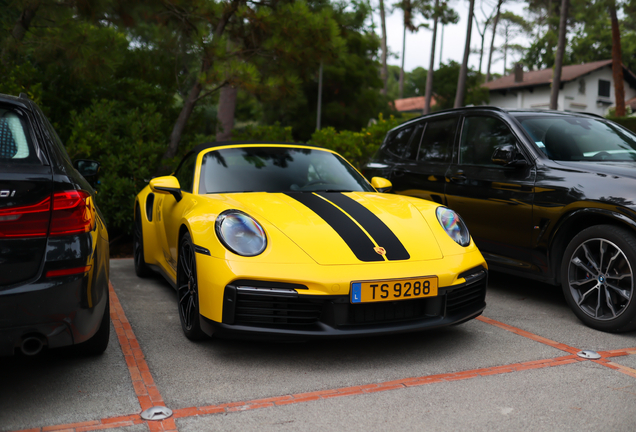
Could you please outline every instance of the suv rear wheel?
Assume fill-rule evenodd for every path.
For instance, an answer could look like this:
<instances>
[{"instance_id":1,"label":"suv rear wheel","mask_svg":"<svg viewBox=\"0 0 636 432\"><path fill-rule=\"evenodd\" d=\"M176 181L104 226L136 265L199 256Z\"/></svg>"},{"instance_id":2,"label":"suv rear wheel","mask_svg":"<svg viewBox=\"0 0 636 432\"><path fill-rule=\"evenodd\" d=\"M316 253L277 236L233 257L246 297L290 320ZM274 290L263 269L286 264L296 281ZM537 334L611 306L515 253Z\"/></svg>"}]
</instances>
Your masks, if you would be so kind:
<instances>
[{"instance_id":1,"label":"suv rear wheel","mask_svg":"<svg viewBox=\"0 0 636 432\"><path fill-rule=\"evenodd\" d=\"M636 236L629 230L611 225L599 225L585 229L573 238L564 253L561 270L562 288L568 304L580 320L590 327L607 332L623 332L636 329L636 302L634 298L634 288L636 273Z\"/></svg>"}]
</instances>

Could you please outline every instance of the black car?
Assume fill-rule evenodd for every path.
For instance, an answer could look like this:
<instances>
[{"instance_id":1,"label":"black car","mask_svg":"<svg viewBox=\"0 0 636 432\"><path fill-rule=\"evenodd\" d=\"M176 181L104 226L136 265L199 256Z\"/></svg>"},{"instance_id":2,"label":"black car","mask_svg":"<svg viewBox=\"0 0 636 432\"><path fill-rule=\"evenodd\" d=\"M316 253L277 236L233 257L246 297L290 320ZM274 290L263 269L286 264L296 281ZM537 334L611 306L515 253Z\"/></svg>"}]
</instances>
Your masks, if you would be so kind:
<instances>
[{"instance_id":1,"label":"black car","mask_svg":"<svg viewBox=\"0 0 636 432\"><path fill-rule=\"evenodd\" d=\"M109 298L108 294L109 256L108 234L103 219L95 205L93 188L73 165L62 143L51 125L37 105L22 95L18 98L0 94L0 355L13 355L17 349L27 355L35 355L43 349L74 345L79 354L100 354L107 348L110 330ZM95 175L97 162L77 161L77 167L87 175Z\"/></svg>"},{"instance_id":2,"label":"black car","mask_svg":"<svg viewBox=\"0 0 636 432\"><path fill-rule=\"evenodd\" d=\"M636 271L636 135L615 123L596 116L569 112L516 110L491 107L469 107L439 112L411 120L390 131L377 154L364 168L364 176L389 178L395 193L417 196L446 205L461 215L491 269L562 286L565 297L575 314L588 326L608 332L636 330L636 302L634 298Z\"/></svg>"}]
</instances>

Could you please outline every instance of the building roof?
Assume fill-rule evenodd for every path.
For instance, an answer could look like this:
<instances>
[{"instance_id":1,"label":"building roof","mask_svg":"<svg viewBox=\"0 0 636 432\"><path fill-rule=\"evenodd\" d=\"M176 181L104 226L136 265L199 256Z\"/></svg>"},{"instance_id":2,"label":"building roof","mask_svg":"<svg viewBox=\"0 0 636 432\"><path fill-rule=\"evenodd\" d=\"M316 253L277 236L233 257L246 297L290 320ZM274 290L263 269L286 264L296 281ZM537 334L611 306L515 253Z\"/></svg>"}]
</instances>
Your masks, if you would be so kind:
<instances>
[{"instance_id":1,"label":"building roof","mask_svg":"<svg viewBox=\"0 0 636 432\"><path fill-rule=\"evenodd\" d=\"M425 96L419 96L417 97L406 98L400 99L396 99L394 102L395 109L399 112L424 111L425 102ZM435 98L433 95L431 98L431 106L435 105Z\"/></svg>"},{"instance_id":2,"label":"building roof","mask_svg":"<svg viewBox=\"0 0 636 432\"><path fill-rule=\"evenodd\" d=\"M553 68L543 69L544 70L523 72L523 78L521 82L515 82L515 74L508 75L482 85L490 90L504 90L518 88L523 88L548 85L552 82ZM612 60L606 60L574 65L563 66L562 71L561 81L566 82L574 80L582 76L612 64ZM630 71L623 66L624 78L631 85L636 86L636 76Z\"/></svg>"}]
</instances>

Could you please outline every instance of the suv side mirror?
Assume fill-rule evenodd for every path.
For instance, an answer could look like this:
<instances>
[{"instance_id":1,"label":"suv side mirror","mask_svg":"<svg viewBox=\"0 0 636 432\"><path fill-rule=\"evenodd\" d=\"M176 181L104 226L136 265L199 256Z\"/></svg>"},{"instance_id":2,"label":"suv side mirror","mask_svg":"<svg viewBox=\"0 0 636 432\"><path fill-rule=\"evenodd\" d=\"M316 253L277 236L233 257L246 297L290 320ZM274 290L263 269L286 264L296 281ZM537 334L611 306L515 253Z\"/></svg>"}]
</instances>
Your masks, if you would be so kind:
<instances>
[{"instance_id":1,"label":"suv side mirror","mask_svg":"<svg viewBox=\"0 0 636 432\"><path fill-rule=\"evenodd\" d=\"M94 176L98 174L100 166L99 162L92 160L78 159L73 162L74 166L82 176L87 177Z\"/></svg>"},{"instance_id":2,"label":"suv side mirror","mask_svg":"<svg viewBox=\"0 0 636 432\"><path fill-rule=\"evenodd\" d=\"M98 174L100 170L100 163L96 161L92 160L82 159L78 159L73 161L73 165L78 172L86 179L93 188L96 188Z\"/></svg>"},{"instance_id":3,"label":"suv side mirror","mask_svg":"<svg viewBox=\"0 0 636 432\"><path fill-rule=\"evenodd\" d=\"M501 145L496 147L490 160L495 164L503 166L507 166L518 167L527 165L527 161L523 158L519 159L517 158L518 152L514 145L507 144L505 145Z\"/></svg>"},{"instance_id":4,"label":"suv side mirror","mask_svg":"<svg viewBox=\"0 0 636 432\"><path fill-rule=\"evenodd\" d=\"M173 176L164 176L160 177L157 177L149 181L149 185L152 191L156 193L163 194L172 194L178 203L182 199L182 195L179 182L177 178Z\"/></svg>"}]
</instances>

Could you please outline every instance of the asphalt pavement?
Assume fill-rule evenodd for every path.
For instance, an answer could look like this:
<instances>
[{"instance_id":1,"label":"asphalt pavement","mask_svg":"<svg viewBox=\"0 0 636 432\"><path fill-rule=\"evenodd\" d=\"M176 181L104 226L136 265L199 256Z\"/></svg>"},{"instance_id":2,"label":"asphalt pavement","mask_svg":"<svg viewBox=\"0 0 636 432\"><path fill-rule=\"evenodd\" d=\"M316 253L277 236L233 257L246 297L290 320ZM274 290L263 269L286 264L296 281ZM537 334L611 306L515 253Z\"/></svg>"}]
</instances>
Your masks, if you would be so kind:
<instances>
[{"instance_id":1,"label":"asphalt pavement","mask_svg":"<svg viewBox=\"0 0 636 432\"><path fill-rule=\"evenodd\" d=\"M70 350L52 350L32 359L21 356L0 358L0 431L75 431L105 430L118 431L305 431L462 430L485 431L636 431L636 333L608 334L587 328L571 313L559 288L491 272L484 316L461 325L439 330L393 336L304 343L272 343L211 339L195 343L183 337L177 312L175 291L160 277L136 278L131 259L111 259L111 342L103 356L77 359ZM174 413L166 420L146 421L139 416L142 411L153 406L166 406ZM584 359L576 354L587 349L602 354L599 360Z\"/></svg>"}]
</instances>

